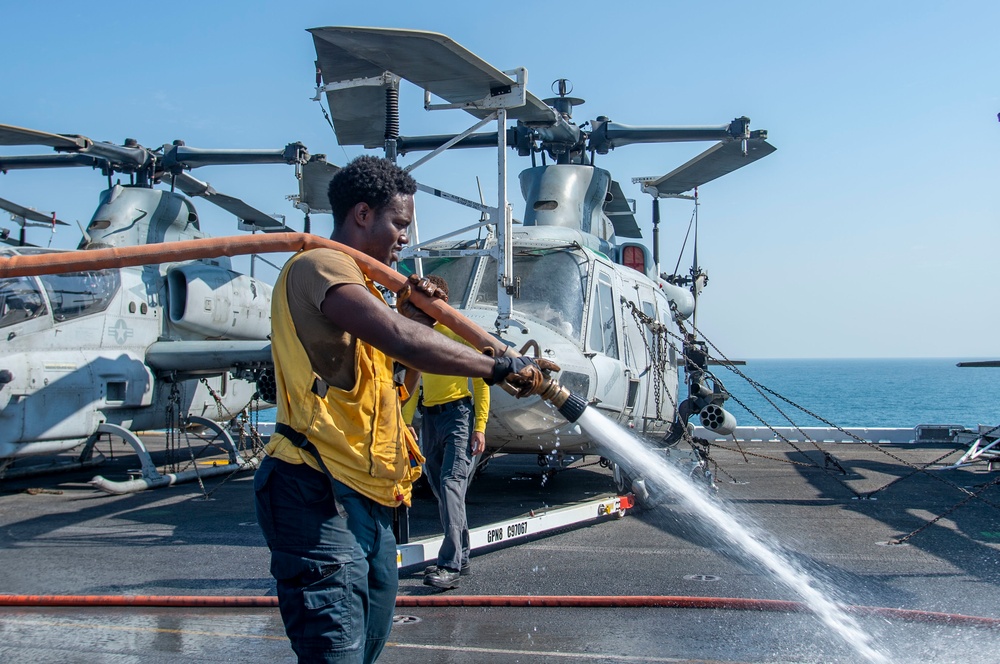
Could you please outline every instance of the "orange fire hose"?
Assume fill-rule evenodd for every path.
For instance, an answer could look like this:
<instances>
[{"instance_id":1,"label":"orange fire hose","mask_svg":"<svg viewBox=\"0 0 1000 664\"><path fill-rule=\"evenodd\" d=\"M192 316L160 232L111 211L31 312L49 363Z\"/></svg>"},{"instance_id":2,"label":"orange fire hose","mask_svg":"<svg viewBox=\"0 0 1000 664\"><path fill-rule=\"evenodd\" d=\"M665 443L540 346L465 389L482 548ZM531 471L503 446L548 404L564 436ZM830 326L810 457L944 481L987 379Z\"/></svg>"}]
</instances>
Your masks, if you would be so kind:
<instances>
[{"instance_id":1,"label":"orange fire hose","mask_svg":"<svg viewBox=\"0 0 1000 664\"><path fill-rule=\"evenodd\" d=\"M738 598L675 596L486 596L432 595L428 596L398 596L396 602L396 608L490 607L539 608L673 608L759 611L793 613L810 611L804 603L792 601ZM0 595L0 607L78 607L101 608L115 607L218 608L273 608L278 606L277 598L272 596L163 596L91 595ZM847 606L847 611L856 615L878 616L912 622L945 624L1000 629L1000 619L939 612L864 606Z\"/></svg>"},{"instance_id":2,"label":"orange fire hose","mask_svg":"<svg viewBox=\"0 0 1000 664\"><path fill-rule=\"evenodd\" d=\"M288 252L294 252L322 247L336 249L350 255L370 279L395 292L404 287L407 278L386 265L355 249L322 237L305 233L278 233L274 234L209 238L127 247L20 255L0 257L0 278L31 276L185 261L224 256ZM440 300L429 298L416 291L412 295L413 302L430 315L480 350L489 347L501 355L508 348L463 315Z\"/></svg>"},{"instance_id":3,"label":"orange fire hose","mask_svg":"<svg viewBox=\"0 0 1000 664\"><path fill-rule=\"evenodd\" d=\"M293 252L322 247L337 249L353 257L367 277L396 292L406 284L406 277L363 253L328 239L305 233L276 234L214 238L129 247L0 257L0 278L114 268L259 253ZM396 603L399 608L437 607L483 607L674 608L716 609L786 612L807 612L808 608L801 602L755 599L670 596L482 596L434 595L430 596L399 596ZM114 607L271 608L277 606L277 597L235 596L0 595L0 607ZM478 348L491 347L502 353L506 347L463 315L443 302L414 291L412 298L417 305ZM861 615L874 615L910 621L999 628L1000 619L945 613L879 607L849 606L848 611Z\"/></svg>"},{"instance_id":4,"label":"orange fire hose","mask_svg":"<svg viewBox=\"0 0 1000 664\"><path fill-rule=\"evenodd\" d=\"M276 234L211 238L129 247L22 255L0 257L0 278L115 268L228 256L299 251L323 247L340 250L355 259L367 277L396 292L406 284L406 277L363 253L331 240L305 233ZM437 607L476 607L679 608L745 610L784 612L807 612L808 608L801 602L756 599L668 596L483 596L435 595L431 596L399 596L396 603L399 608ZM141 607L268 608L277 606L277 597L60 595L0 595L0 607ZM502 353L506 347L467 318L443 302L414 291L412 300L433 317L479 348L491 347ZM1000 626L1000 619L945 613L878 607L850 606L849 611L856 614L875 615L903 620L996 628Z\"/></svg>"}]
</instances>

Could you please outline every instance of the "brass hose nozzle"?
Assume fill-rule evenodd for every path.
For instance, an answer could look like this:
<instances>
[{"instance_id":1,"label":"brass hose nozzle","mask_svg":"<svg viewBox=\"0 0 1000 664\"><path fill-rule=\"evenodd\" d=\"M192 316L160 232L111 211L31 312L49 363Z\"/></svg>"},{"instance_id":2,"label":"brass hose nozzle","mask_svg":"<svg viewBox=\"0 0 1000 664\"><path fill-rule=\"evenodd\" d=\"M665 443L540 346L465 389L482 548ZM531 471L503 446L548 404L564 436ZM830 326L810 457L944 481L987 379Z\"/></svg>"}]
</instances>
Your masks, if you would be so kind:
<instances>
[{"instance_id":1,"label":"brass hose nozzle","mask_svg":"<svg viewBox=\"0 0 1000 664\"><path fill-rule=\"evenodd\" d=\"M562 386L553 378L546 376L543 389L539 395L542 399L551 402L563 416L570 422L576 422L587 407L587 402L581 397L569 391L566 387Z\"/></svg>"}]
</instances>

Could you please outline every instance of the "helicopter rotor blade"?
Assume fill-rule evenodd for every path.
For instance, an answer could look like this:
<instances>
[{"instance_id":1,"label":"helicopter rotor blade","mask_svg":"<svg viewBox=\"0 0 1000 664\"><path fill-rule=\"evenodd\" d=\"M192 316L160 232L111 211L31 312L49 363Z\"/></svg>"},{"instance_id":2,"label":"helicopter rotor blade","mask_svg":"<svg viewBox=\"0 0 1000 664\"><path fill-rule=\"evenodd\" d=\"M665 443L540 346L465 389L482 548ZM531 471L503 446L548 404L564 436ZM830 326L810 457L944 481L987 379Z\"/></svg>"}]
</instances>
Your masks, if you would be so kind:
<instances>
[{"instance_id":1,"label":"helicopter rotor blade","mask_svg":"<svg viewBox=\"0 0 1000 664\"><path fill-rule=\"evenodd\" d=\"M620 184L612 179L609 192L611 199L604 205L604 211L611 221L616 236L622 238L641 238L642 234L637 222L631 205L625 196Z\"/></svg>"},{"instance_id":2,"label":"helicopter rotor blade","mask_svg":"<svg viewBox=\"0 0 1000 664\"><path fill-rule=\"evenodd\" d=\"M495 109L486 107L482 102L510 91L517 81L444 35L426 31L379 28L323 27L311 29L317 54L317 66L327 86L362 79L374 80L388 72L409 81L452 104L459 104L469 113L481 119L490 115ZM384 146L386 107L384 89L396 83L387 80L383 85L353 85L327 90L326 95L340 145L361 145L372 148ZM508 108L507 119L546 126L560 123L560 118L554 110L530 92L526 92L525 105Z\"/></svg>"},{"instance_id":3,"label":"helicopter rotor blade","mask_svg":"<svg viewBox=\"0 0 1000 664\"><path fill-rule=\"evenodd\" d=\"M0 198L0 208L7 211L26 222L30 221L46 227L53 225L68 225L67 223L55 218L55 213L38 211L33 209L22 206L6 199Z\"/></svg>"},{"instance_id":4,"label":"helicopter rotor blade","mask_svg":"<svg viewBox=\"0 0 1000 664\"><path fill-rule=\"evenodd\" d=\"M174 171L180 168L193 168L212 165L263 164L291 164L304 163L308 158L307 148L301 143L291 143L280 149L207 149L188 147L176 141L173 145L163 145L163 155L160 159L160 166L163 170Z\"/></svg>"},{"instance_id":5,"label":"helicopter rotor blade","mask_svg":"<svg viewBox=\"0 0 1000 664\"><path fill-rule=\"evenodd\" d=\"M0 156L0 171L27 169L55 168L81 166L89 166L98 169L107 165L106 160L92 155L80 153L70 153L68 154L31 155Z\"/></svg>"},{"instance_id":6,"label":"helicopter rotor blade","mask_svg":"<svg viewBox=\"0 0 1000 664\"><path fill-rule=\"evenodd\" d=\"M201 197L234 215L243 222L265 232L284 232L290 230L285 224L272 216L253 207L240 199L216 191L211 185L196 178L186 173L172 174L163 175L163 180L173 183L176 187L189 196L194 197Z\"/></svg>"},{"instance_id":7,"label":"helicopter rotor blade","mask_svg":"<svg viewBox=\"0 0 1000 664\"><path fill-rule=\"evenodd\" d=\"M151 153L133 140L126 140L126 144L121 146L107 142L96 142L84 136L52 133L10 125L0 124L0 145L41 145L48 146L60 151L89 154L107 160L116 170L133 171L148 165L153 157Z\"/></svg>"},{"instance_id":8,"label":"helicopter rotor blade","mask_svg":"<svg viewBox=\"0 0 1000 664\"><path fill-rule=\"evenodd\" d=\"M17 238L11 237L9 229L4 228L0 228L0 244L16 247L23 246L30 246L28 247L37 246L26 243L22 246Z\"/></svg>"},{"instance_id":9,"label":"helicopter rotor blade","mask_svg":"<svg viewBox=\"0 0 1000 664\"><path fill-rule=\"evenodd\" d=\"M4 124L0 124L0 145L12 146L19 145L42 145L52 147L58 150L74 151L88 148L93 142L88 138L77 135L54 134L52 133Z\"/></svg>"},{"instance_id":10,"label":"helicopter rotor blade","mask_svg":"<svg viewBox=\"0 0 1000 664\"><path fill-rule=\"evenodd\" d=\"M747 165L774 152L776 148L764 140L766 135L758 135L746 140L746 155L741 140L732 140L718 143L672 171L662 176L633 178L633 182L642 185L644 191L654 196L663 197L677 196Z\"/></svg>"},{"instance_id":11,"label":"helicopter rotor blade","mask_svg":"<svg viewBox=\"0 0 1000 664\"><path fill-rule=\"evenodd\" d=\"M609 150L626 145L642 143L655 143L729 140L741 136L733 134L733 123L722 125L690 126L635 126L607 121L594 120L588 148L600 154L606 154Z\"/></svg>"},{"instance_id":12,"label":"helicopter rotor blade","mask_svg":"<svg viewBox=\"0 0 1000 664\"><path fill-rule=\"evenodd\" d=\"M141 169L150 165L156 158L152 152L132 141L127 141L127 145L118 145L108 142L95 142L82 152L106 159L114 170L128 173Z\"/></svg>"},{"instance_id":13,"label":"helicopter rotor blade","mask_svg":"<svg viewBox=\"0 0 1000 664\"><path fill-rule=\"evenodd\" d=\"M332 213L328 192L330 180L341 168L326 161L325 155L318 154L311 157L301 168L301 176L299 190L299 206L304 207L307 213L317 212L322 213Z\"/></svg>"},{"instance_id":14,"label":"helicopter rotor blade","mask_svg":"<svg viewBox=\"0 0 1000 664\"><path fill-rule=\"evenodd\" d=\"M443 135L429 135L412 137L400 136L397 140L397 148L400 155L415 151L432 151L443 145L454 138L458 134L445 134ZM496 148L498 141L498 132L475 133L465 137L452 145L449 149L492 147Z\"/></svg>"}]
</instances>

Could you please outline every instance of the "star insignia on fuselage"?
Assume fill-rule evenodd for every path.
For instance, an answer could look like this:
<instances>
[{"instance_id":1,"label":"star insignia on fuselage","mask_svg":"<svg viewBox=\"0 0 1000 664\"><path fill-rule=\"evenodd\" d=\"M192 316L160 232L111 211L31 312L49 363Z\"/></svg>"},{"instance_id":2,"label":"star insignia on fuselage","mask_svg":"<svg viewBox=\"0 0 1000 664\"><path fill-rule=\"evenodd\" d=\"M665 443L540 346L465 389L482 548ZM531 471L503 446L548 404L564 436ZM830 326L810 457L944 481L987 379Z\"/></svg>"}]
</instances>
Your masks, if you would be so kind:
<instances>
[{"instance_id":1,"label":"star insignia on fuselage","mask_svg":"<svg viewBox=\"0 0 1000 664\"><path fill-rule=\"evenodd\" d=\"M134 330L132 330L124 320L120 319L111 327L107 330L113 336L116 342L120 345L125 344L134 334Z\"/></svg>"}]
</instances>

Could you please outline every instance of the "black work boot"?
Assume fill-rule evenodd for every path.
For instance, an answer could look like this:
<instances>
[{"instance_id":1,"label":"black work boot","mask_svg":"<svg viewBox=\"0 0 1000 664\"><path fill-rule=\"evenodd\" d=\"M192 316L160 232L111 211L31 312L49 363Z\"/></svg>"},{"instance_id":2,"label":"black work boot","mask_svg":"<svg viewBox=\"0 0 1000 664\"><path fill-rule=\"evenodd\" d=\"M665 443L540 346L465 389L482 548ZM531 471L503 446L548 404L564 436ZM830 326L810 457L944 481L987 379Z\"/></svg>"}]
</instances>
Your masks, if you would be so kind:
<instances>
[{"instance_id":1,"label":"black work boot","mask_svg":"<svg viewBox=\"0 0 1000 664\"><path fill-rule=\"evenodd\" d=\"M472 574L471 569L471 563L465 563L461 565L460 574L462 576L468 576ZM440 568L436 565L431 565L426 567L423 571L424 576L435 572Z\"/></svg>"},{"instance_id":2,"label":"black work boot","mask_svg":"<svg viewBox=\"0 0 1000 664\"><path fill-rule=\"evenodd\" d=\"M436 570L424 576L423 584L446 590L457 588L460 582L460 572L443 567L438 567Z\"/></svg>"}]
</instances>

